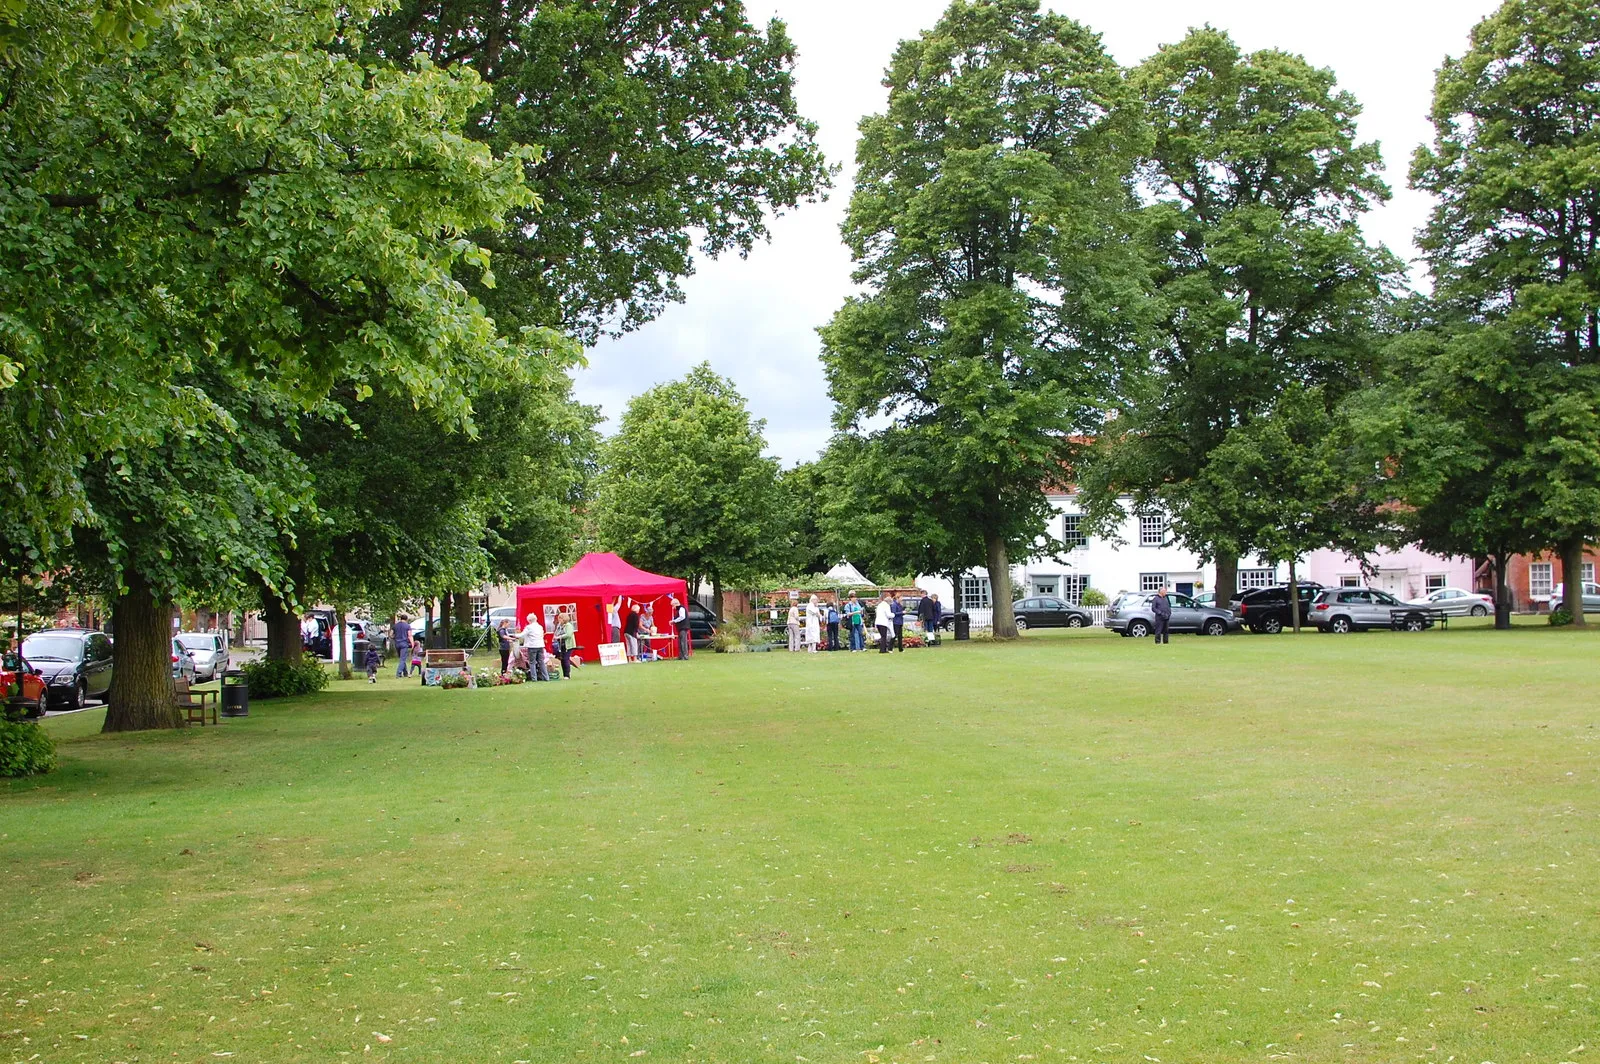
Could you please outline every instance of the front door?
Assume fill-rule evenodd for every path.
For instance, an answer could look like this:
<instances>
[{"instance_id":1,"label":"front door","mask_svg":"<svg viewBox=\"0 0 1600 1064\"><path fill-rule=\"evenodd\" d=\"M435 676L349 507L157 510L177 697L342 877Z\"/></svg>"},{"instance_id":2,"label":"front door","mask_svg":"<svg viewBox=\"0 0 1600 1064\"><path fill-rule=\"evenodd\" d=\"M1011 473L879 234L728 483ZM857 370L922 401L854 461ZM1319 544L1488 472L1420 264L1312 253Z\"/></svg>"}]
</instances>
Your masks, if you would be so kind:
<instances>
[{"instance_id":1,"label":"front door","mask_svg":"<svg viewBox=\"0 0 1600 1064\"><path fill-rule=\"evenodd\" d=\"M1194 595L1195 584L1191 581L1181 581L1176 583L1175 588L1180 595L1191 597Z\"/></svg>"},{"instance_id":2,"label":"front door","mask_svg":"<svg viewBox=\"0 0 1600 1064\"><path fill-rule=\"evenodd\" d=\"M1036 596L1058 596L1059 578L1052 576L1037 576L1032 579L1032 593Z\"/></svg>"}]
</instances>

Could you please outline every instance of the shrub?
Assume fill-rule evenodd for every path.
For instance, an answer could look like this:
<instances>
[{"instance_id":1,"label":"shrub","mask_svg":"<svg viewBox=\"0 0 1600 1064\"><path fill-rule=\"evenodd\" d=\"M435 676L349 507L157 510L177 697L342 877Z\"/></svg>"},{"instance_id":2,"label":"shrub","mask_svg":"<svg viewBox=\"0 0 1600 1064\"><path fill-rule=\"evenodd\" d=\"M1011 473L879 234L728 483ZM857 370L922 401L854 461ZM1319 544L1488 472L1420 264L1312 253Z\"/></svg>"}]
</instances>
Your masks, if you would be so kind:
<instances>
[{"instance_id":1,"label":"shrub","mask_svg":"<svg viewBox=\"0 0 1600 1064\"><path fill-rule=\"evenodd\" d=\"M247 663L242 667L252 699L266 699L310 694L324 689L329 681L328 675L320 663L308 656L297 664L265 659Z\"/></svg>"},{"instance_id":2,"label":"shrub","mask_svg":"<svg viewBox=\"0 0 1600 1064\"><path fill-rule=\"evenodd\" d=\"M1100 589L1091 587L1084 590L1081 597L1081 605L1085 607L1099 607L1109 605L1109 600L1106 594Z\"/></svg>"},{"instance_id":3,"label":"shrub","mask_svg":"<svg viewBox=\"0 0 1600 1064\"><path fill-rule=\"evenodd\" d=\"M454 622L450 625L449 632L452 647L471 647L478 643L480 639L484 637L485 629L483 625L465 624Z\"/></svg>"},{"instance_id":4,"label":"shrub","mask_svg":"<svg viewBox=\"0 0 1600 1064\"><path fill-rule=\"evenodd\" d=\"M16 722L0 719L0 777L19 777L50 772L55 766L56 758L53 741L37 724L29 722Z\"/></svg>"},{"instance_id":5,"label":"shrub","mask_svg":"<svg viewBox=\"0 0 1600 1064\"><path fill-rule=\"evenodd\" d=\"M1573 622L1572 614L1565 606L1553 608L1549 614L1548 623L1552 626L1558 627L1571 625Z\"/></svg>"}]
</instances>

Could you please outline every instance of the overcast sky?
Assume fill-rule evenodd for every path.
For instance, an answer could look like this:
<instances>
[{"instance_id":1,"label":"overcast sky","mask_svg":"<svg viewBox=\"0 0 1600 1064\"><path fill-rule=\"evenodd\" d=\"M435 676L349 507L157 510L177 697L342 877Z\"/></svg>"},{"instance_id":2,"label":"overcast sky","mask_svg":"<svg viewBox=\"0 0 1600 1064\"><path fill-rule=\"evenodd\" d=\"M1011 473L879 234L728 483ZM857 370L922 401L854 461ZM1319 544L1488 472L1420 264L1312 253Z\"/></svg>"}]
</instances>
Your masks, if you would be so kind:
<instances>
[{"instance_id":1,"label":"overcast sky","mask_svg":"<svg viewBox=\"0 0 1600 1064\"><path fill-rule=\"evenodd\" d=\"M745 0L752 21L785 20L798 51L797 94L801 113L818 123L821 148L843 168L828 202L804 206L773 223L771 242L757 247L747 259L699 260L696 274L683 282L686 298L651 324L616 341L604 341L589 353L589 367L576 376L577 398L601 406L610 432L630 397L707 359L716 371L734 380L756 417L764 418L770 451L787 467L816 456L830 435L831 406L819 360L815 328L827 321L851 291L849 255L837 234L850 192L857 122L886 106L882 74L898 42L933 26L947 2L939 0ZM1413 148L1431 137L1428 115L1434 73L1444 56L1464 53L1472 25L1498 7L1498 0L1346 0L1337 4L1303 4L1274 0L1151 0L1117 3L1047 0L1045 6L1084 22L1101 34L1110 53L1125 66L1135 64L1204 22L1228 31L1246 52L1271 47L1304 55L1314 65L1331 68L1362 105L1361 138L1381 145L1394 198L1367 218L1368 235L1410 260L1416 254L1411 235L1425 221L1429 199L1406 188L1405 175Z\"/></svg>"}]
</instances>

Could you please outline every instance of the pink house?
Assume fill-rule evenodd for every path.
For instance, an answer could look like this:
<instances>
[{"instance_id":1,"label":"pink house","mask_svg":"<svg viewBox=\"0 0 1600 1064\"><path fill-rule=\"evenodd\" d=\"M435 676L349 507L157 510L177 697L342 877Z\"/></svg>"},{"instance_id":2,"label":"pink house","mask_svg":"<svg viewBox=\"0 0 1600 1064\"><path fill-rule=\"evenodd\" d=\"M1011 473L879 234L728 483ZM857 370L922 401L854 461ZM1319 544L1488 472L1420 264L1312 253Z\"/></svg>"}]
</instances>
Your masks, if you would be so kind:
<instances>
[{"instance_id":1,"label":"pink house","mask_svg":"<svg viewBox=\"0 0 1600 1064\"><path fill-rule=\"evenodd\" d=\"M1370 586L1386 591L1404 600L1421 598L1432 590L1443 587L1455 587L1471 591L1475 588L1473 561L1464 557L1447 557L1430 554L1413 545L1396 550L1380 549L1367 556L1368 565L1377 572L1369 577L1364 573L1359 560L1332 549L1319 550L1308 555L1299 568L1300 576L1327 586Z\"/></svg>"}]
</instances>

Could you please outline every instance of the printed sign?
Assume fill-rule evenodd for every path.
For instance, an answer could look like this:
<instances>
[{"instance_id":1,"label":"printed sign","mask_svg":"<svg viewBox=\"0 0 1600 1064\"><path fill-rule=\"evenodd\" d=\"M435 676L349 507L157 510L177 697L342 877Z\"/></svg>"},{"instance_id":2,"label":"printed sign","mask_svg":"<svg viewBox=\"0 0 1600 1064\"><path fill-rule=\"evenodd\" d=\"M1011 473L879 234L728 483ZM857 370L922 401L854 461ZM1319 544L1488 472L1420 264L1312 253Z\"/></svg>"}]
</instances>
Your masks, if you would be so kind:
<instances>
[{"instance_id":1,"label":"printed sign","mask_svg":"<svg viewBox=\"0 0 1600 1064\"><path fill-rule=\"evenodd\" d=\"M625 643L607 643L599 645L600 665L604 667L626 664L627 660Z\"/></svg>"}]
</instances>

